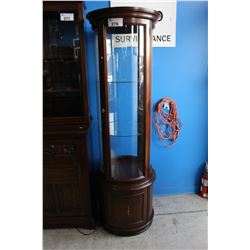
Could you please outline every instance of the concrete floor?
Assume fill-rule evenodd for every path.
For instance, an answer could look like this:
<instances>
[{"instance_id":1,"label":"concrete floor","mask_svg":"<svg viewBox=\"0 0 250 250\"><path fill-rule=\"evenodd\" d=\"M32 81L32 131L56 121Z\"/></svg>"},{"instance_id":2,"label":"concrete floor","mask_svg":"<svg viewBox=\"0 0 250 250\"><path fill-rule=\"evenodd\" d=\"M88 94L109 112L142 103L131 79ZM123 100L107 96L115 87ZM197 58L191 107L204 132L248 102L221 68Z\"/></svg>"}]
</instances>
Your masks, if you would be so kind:
<instances>
[{"instance_id":1,"label":"concrete floor","mask_svg":"<svg viewBox=\"0 0 250 250\"><path fill-rule=\"evenodd\" d=\"M154 220L150 228L145 232L137 236L125 237L119 237L109 233L101 227L98 228L96 232L91 235L87 236L81 234L75 229L64 229L44 230L43 241L43 245L44 249L72 250L81 249L109 249L107 250L116 249L192 249L207 249L207 217L208 213L207 208L207 199L203 199L194 194L187 194L189 195L163 196L154 197L154 207L155 213ZM90 230L81 230L86 233L92 232Z\"/></svg>"}]
</instances>

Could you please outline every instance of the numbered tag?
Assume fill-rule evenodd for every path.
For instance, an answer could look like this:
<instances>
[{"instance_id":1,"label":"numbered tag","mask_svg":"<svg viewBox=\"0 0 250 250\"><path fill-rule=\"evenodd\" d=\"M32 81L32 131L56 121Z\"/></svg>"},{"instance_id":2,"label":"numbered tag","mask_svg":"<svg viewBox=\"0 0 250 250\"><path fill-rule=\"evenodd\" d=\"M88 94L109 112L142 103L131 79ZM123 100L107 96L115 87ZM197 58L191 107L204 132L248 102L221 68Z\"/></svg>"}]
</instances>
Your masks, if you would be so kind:
<instances>
[{"instance_id":1,"label":"numbered tag","mask_svg":"<svg viewBox=\"0 0 250 250\"><path fill-rule=\"evenodd\" d=\"M60 13L60 21L74 21L74 13Z\"/></svg>"},{"instance_id":2,"label":"numbered tag","mask_svg":"<svg viewBox=\"0 0 250 250\"><path fill-rule=\"evenodd\" d=\"M123 18L109 18L108 21L108 27L122 27L123 25Z\"/></svg>"}]
</instances>

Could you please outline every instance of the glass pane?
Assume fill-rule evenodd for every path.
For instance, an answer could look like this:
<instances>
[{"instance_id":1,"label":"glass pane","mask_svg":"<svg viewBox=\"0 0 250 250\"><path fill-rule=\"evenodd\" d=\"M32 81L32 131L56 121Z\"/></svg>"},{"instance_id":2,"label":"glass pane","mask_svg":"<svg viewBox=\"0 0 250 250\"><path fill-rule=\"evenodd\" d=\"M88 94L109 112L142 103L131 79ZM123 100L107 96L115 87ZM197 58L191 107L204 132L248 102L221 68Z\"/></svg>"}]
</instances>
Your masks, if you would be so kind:
<instances>
[{"instance_id":1,"label":"glass pane","mask_svg":"<svg viewBox=\"0 0 250 250\"><path fill-rule=\"evenodd\" d=\"M51 116L78 116L82 115L82 105L80 65L80 44L79 27L76 19L77 15L73 12L69 12L74 15L74 21L60 21L60 12L44 12L43 21L43 58L44 56L43 76L44 116L48 117Z\"/></svg>"},{"instance_id":2,"label":"glass pane","mask_svg":"<svg viewBox=\"0 0 250 250\"><path fill-rule=\"evenodd\" d=\"M118 179L135 178L144 175L143 165L144 153L143 132L144 134L143 113L144 105L143 107L144 69L144 33L143 26L127 25L123 27L117 27L107 28L107 37L106 41L107 47L108 76L109 108L109 122L111 153L111 173L113 178Z\"/></svg>"}]
</instances>

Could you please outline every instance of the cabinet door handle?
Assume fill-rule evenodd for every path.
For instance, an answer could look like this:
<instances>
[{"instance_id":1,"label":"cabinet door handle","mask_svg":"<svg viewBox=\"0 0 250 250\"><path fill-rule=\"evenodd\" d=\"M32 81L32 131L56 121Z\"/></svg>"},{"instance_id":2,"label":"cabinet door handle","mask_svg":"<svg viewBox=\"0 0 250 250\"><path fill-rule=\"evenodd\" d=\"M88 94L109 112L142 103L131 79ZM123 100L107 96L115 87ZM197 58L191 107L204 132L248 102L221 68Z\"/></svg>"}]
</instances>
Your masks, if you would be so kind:
<instances>
[{"instance_id":1,"label":"cabinet door handle","mask_svg":"<svg viewBox=\"0 0 250 250\"><path fill-rule=\"evenodd\" d=\"M127 211L127 215L130 216L130 208L128 204Z\"/></svg>"}]
</instances>

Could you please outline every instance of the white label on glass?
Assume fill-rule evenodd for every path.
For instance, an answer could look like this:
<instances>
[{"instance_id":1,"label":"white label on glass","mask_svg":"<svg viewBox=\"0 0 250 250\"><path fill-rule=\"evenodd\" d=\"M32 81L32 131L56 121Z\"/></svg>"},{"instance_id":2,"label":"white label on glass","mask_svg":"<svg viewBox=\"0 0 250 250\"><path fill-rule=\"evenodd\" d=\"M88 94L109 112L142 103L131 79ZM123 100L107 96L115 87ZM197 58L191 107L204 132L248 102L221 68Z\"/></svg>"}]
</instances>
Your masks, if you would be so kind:
<instances>
[{"instance_id":1,"label":"white label on glass","mask_svg":"<svg viewBox=\"0 0 250 250\"><path fill-rule=\"evenodd\" d=\"M108 21L108 27L122 27L123 25L123 18L109 18Z\"/></svg>"},{"instance_id":2,"label":"white label on glass","mask_svg":"<svg viewBox=\"0 0 250 250\"><path fill-rule=\"evenodd\" d=\"M60 21L74 21L74 13L60 13Z\"/></svg>"},{"instance_id":3,"label":"white label on glass","mask_svg":"<svg viewBox=\"0 0 250 250\"><path fill-rule=\"evenodd\" d=\"M113 81L113 75L108 75L108 81L109 83Z\"/></svg>"},{"instance_id":4,"label":"white label on glass","mask_svg":"<svg viewBox=\"0 0 250 250\"><path fill-rule=\"evenodd\" d=\"M114 120L114 113L109 113L109 125L110 135L114 135L113 136L115 135Z\"/></svg>"}]
</instances>

